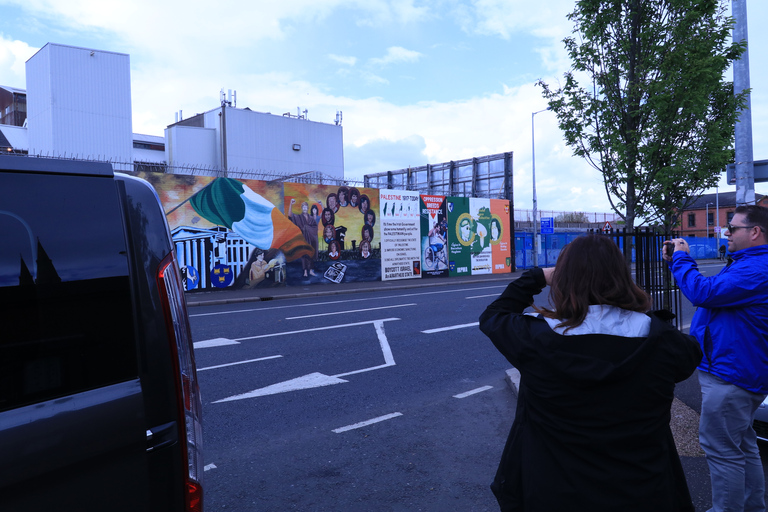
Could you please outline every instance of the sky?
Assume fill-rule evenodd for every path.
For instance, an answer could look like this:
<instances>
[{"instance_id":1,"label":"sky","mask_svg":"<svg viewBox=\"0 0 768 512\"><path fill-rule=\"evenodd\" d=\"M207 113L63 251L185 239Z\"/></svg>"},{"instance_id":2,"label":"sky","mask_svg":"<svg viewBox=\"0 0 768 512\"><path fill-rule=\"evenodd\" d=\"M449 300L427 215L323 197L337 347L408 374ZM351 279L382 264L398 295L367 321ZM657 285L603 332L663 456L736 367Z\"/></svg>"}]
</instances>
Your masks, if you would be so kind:
<instances>
[{"instance_id":1,"label":"sky","mask_svg":"<svg viewBox=\"0 0 768 512\"><path fill-rule=\"evenodd\" d=\"M333 124L338 110L342 112L346 179L362 180L362 175L513 151L515 209L532 208L532 113L547 107L537 80L556 86L571 65L561 41L572 33L572 24L565 18L575 5L574 0L267 0L215 2L170 0L0 0L0 84L25 89L25 62L47 42L129 54L131 65L133 132L161 136L179 110L187 117L218 107L221 89L237 91L237 107L278 114L307 110L308 119ZM543 211L611 212L600 174L565 146L553 113L546 111L535 115L535 165L538 208ZM754 160L768 159L768 67L761 65L768 49L768 31L760 30L759 20L768 20L768 1L747 0ZM757 183L756 192L768 194L768 184ZM722 178L720 191L734 191Z\"/></svg>"}]
</instances>

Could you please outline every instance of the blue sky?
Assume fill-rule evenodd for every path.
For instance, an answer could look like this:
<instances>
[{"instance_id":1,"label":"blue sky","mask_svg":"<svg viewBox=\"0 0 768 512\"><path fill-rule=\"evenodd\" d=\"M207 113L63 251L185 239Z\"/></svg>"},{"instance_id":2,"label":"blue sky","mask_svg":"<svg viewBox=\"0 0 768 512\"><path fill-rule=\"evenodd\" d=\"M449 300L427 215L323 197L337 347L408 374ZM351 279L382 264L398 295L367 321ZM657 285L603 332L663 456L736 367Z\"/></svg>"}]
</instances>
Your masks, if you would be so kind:
<instances>
[{"instance_id":1,"label":"blue sky","mask_svg":"<svg viewBox=\"0 0 768 512\"><path fill-rule=\"evenodd\" d=\"M185 117L217 107L221 88L237 90L237 106L278 114L306 109L311 120L333 123L337 111L343 111L346 177L361 180L361 175L509 151L514 152L515 208L531 209L531 113L547 106L534 82L540 78L553 85L570 66L561 41L572 29L565 17L574 7L574 0L420 0L310 0L205 2L172 0L99 2L91 0L0 0L0 85L25 88L24 62L47 42L125 53L131 56L133 132L161 135L180 109ZM540 210L610 212L600 175L566 148L551 112L536 115L536 185ZM754 153L755 159L768 159L768 69L760 65L768 48L768 34L759 30L758 21L768 19L768 1L748 0ZM768 193L768 186L757 184L759 193Z\"/></svg>"}]
</instances>

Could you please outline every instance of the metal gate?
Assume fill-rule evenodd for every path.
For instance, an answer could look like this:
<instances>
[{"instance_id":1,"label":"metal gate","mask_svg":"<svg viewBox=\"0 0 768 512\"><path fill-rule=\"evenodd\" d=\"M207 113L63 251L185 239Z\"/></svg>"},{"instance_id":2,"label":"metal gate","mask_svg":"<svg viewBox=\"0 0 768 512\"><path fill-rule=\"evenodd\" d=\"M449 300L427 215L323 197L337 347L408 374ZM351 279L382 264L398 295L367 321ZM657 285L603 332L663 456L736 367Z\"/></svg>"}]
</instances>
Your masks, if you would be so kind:
<instances>
[{"instance_id":1,"label":"metal gate","mask_svg":"<svg viewBox=\"0 0 768 512\"><path fill-rule=\"evenodd\" d=\"M664 241L670 239L669 235L658 234L650 228L639 228L633 233L627 233L626 230L607 232L606 236L612 237L624 254L631 253L633 262L635 281L644 290L649 294L653 302L652 310L667 310L675 315L674 324L678 329L682 328L683 323L682 295L670 272L667 262L662 259L661 254Z\"/></svg>"}]
</instances>

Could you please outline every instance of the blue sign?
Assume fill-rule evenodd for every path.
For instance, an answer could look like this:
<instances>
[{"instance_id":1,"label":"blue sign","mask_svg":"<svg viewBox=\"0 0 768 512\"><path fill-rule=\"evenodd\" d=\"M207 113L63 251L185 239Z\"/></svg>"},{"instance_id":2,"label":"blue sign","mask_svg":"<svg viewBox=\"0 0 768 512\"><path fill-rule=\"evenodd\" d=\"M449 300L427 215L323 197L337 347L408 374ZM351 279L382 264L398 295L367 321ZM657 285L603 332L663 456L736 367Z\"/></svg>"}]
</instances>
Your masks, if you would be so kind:
<instances>
[{"instance_id":1,"label":"blue sign","mask_svg":"<svg viewBox=\"0 0 768 512\"><path fill-rule=\"evenodd\" d=\"M194 289L198 286L200 277L199 273L195 267L189 265L187 266L181 267L181 273L184 284L185 290L189 291Z\"/></svg>"},{"instance_id":2,"label":"blue sign","mask_svg":"<svg viewBox=\"0 0 768 512\"><path fill-rule=\"evenodd\" d=\"M547 218L541 217L541 225L540 234L554 234L554 217L545 217Z\"/></svg>"},{"instance_id":3,"label":"blue sign","mask_svg":"<svg viewBox=\"0 0 768 512\"><path fill-rule=\"evenodd\" d=\"M216 264L212 269L210 273L211 283L216 287L223 288L229 286L233 280L233 274L229 266L221 264Z\"/></svg>"}]
</instances>

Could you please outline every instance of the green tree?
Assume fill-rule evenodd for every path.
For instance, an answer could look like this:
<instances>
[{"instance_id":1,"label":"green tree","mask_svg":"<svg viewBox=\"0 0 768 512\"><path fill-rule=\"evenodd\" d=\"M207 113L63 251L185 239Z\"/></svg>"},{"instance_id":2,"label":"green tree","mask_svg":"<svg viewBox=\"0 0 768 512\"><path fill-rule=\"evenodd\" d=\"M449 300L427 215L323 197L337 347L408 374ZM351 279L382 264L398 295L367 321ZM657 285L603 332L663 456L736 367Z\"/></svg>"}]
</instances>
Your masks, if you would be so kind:
<instances>
[{"instance_id":1,"label":"green tree","mask_svg":"<svg viewBox=\"0 0 768 512\"><path fill-rule=\"evenodd\" d=\"M588 216L583 212L564 212L556 217L555 220L556 222L565 223L590 223Z\"/></svg>"},{"instance_id":2,"label":"green tree","mask_svg":"<svg viewBox=\"0 0 768 512\"><path fill-rule=\"evenodd\" d=\"M564 84L556 89L539 80L550 107L556 114L567 144L573 151L602 173L607 195L615 212L634 230L636 220L662 222L667 230L674 224L673 211L716 183L720 173L733 158L734 126L748 92L734 97L732 84L723 78L725 70L745 51L745 44L729 42L733 19L726 16L725 0L577 0L575 9L567 18L575 23L574 35L563 40L572 62L572 69L564 74Z\"/></svg>"}]
</instances>

